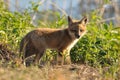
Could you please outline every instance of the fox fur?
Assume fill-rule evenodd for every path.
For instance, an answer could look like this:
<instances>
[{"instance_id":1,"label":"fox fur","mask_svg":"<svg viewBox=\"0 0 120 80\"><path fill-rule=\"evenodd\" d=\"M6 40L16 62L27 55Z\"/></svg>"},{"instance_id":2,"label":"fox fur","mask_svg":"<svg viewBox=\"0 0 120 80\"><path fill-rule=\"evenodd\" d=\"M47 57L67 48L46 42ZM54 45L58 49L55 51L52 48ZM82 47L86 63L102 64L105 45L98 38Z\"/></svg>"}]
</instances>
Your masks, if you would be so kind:
<instances>
[{"instance_id":1,"label":"fox fur","mask_svg":"<svg viewBox=\"0 0 120 80\"><path fill-rule=\"evenodd\" d=\"M40 59L44 54L46 50L46 49L50 49L55 50L59 53L58 54L57 62L60 62L60 64L66 64L64 63L70 64L71 62L70 55L70 51L71 49L86 32L86 27L87 19L88 18L84 17L80 20L74 20L70 17L68 15L68 27L64 29L58 29L42 28L38 28L30 32L21 40L20 47L20 53L23 52L23 60L24 60L28 57L33 56L31 55L35 55L35 63L38 64ZM64 56L62 55L66 55L65 61L63 58ZM67 53L64 52L67 51Z\"/></svg>"}]
</instances>

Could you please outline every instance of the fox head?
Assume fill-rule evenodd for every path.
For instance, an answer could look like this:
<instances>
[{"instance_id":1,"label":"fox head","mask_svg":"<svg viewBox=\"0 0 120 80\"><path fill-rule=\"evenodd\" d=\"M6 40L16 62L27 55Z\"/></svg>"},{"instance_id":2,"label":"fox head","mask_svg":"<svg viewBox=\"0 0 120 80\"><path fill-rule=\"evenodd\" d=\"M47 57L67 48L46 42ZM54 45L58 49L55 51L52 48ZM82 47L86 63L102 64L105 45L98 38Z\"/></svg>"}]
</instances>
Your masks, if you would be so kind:
<instances>
[{"instance_id":1,"label":"fox head","mask_svg":"<svg viewBox=\"0 0 120 80\"><path fill-rule=\"evenodd\" d=\"M80 20L72 20L68 15L68 26L69 34L73 37L71 38L78 39L83 36L86 32L86 30L87 18L85 17Z\"/></svg>"}]
</instances>

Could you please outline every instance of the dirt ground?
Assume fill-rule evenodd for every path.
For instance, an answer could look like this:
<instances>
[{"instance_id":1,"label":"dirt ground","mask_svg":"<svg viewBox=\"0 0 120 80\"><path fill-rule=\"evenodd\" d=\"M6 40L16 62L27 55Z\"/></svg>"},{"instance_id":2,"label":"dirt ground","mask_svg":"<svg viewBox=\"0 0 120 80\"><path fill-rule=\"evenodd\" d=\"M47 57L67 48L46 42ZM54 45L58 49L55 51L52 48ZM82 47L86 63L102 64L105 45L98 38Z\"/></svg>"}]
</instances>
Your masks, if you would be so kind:
<instances>
[{"instance_id":1,"label":"dirt ground","mask_svg":"<svg viewBox=\"0 0 120 80\"><path fill-rule=\"evenodd\" d=\"M21 63L20 59L11 51L8 49L7 45L0 44L0 80L113 80L112 78L106 79L104 78L103 74L101 74L100 70L97 69L84 64L74 65L76 64L68 65L58 66L54 66L46 65L41 68L37 66L34 66L26 67L22 64Z\"/></svg>"},{"instance_id":2,"label":"dirt ground","mask_svg":"<svg viewBox=\"0 0 120 80\"><path fill-rule=\"evenodd\" d=\"M74 66L72 65L73 66L67 65L63 65L65 66L53 67L55 68L48 66L43 67L45 68L40 68L33 66L27 68L23 66L15 68L7 67L8 68L2 67L0 69L0 80L101 80L101 76L97 70L91 67L83 65L78 66L77 64L76 68L74 64Z\"/></svg>"}]
</instances>

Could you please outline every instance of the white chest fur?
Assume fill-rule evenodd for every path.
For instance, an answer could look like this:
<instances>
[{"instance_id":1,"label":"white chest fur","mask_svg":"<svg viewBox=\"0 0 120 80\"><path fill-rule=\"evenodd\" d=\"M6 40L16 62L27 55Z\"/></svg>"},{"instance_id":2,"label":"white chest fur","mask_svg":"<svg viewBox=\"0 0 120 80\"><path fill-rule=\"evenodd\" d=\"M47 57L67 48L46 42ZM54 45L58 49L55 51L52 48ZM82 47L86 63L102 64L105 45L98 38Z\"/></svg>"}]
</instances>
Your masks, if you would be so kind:
<instances>
[{"instance_id":1,"label":"white chest fur","mask_svg":"<svg viewBox=\"0 0 120 80\"><path fill-rule=\"evenodd\" d=\"M71 50L72 46L73 48L74 46L78 41L80 39L77 39L73 41L67 48L67 50Z\"/></svg>"}]
</instances>

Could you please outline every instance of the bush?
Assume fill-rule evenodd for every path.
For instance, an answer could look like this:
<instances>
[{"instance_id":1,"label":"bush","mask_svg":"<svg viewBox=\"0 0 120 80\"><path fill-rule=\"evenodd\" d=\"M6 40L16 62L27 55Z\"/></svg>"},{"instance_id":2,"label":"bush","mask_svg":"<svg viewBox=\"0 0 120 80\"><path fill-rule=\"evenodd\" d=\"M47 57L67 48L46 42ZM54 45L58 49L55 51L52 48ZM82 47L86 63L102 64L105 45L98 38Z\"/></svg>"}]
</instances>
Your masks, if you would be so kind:
<instances>
[{"instance_id":1,"label":"bush","mask_svg":"<svg viewBox=\"0 0 120 80\"><path fill-rule=\"evenodd\" d=\"M23 12L24 13L15 12L13 13L5 9L3 9L5 8L1 6L0 9L0 42L9 44L13 46L13 49L16 49L16 46L18 49L18 44L21 39L21 36L22 38L24 34L29 31L32 26L30 23L30 16L27 11Z\"/></svg>"},{"instance_id":2,"label":"bush","mask_svg":"<svg viewBox=\"0 0 120 80\"><path fill-rule=\"evenodd\" d=\"M74 62L85 63L95 67L102 66L102 67L105 66L111 66L115 64L118 64L119 62L120 50L119 45L120 47L120 29L119 27L117 28L112 25L109 25L104 23L96 24L94 22L94 24L90 22L90 24L86 27L88 28L88 32L86 34L77 44L71 51L71 57L73 61Z\"/></svg>"}]
</instances>

